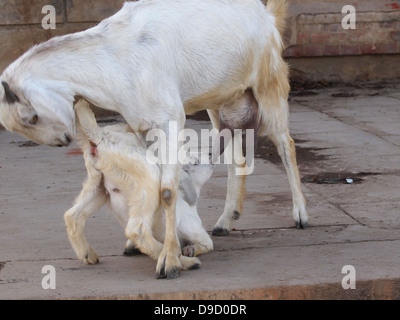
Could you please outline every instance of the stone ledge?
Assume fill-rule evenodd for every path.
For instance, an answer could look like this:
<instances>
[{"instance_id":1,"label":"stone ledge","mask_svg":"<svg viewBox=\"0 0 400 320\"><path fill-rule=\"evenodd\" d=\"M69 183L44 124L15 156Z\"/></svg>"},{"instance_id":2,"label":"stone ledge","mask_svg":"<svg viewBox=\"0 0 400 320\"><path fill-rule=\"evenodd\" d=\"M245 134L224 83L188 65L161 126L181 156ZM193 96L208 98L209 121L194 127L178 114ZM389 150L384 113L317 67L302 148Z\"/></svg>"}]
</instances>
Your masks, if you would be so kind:
<instances>
[{"instance_id":1,"label":"stone ledge","mask_svg":"<svg viewBox=\"0 0 400 320\"><path fill-rule=\"evenodd\" d=\"M159 294L144 294L109 297L85 297L86 300L365 300L369 299L374 300L396 300L400 299L400 279L377 279L371 280L357 281L357 286L355 290L343 290L341 283L331 283L312 285L279 286L266 288L255 288L230 290L183 292Z\"/></svg>"},{"instance_id":2,"label":"stone ledge","mask_svg":"<svg viewBox=\"0 0 400 320\"><path fill-rule=\"evenodd\" d=\"M329 83L352 83L355 81L364 81L388 79L399 79L400 54L388 55L378 55L345 56L302 57L288 59L291 71L291 78L296 81L305 82L303 81L317 82L323 80Z\"/></svg>"}]
</instances>

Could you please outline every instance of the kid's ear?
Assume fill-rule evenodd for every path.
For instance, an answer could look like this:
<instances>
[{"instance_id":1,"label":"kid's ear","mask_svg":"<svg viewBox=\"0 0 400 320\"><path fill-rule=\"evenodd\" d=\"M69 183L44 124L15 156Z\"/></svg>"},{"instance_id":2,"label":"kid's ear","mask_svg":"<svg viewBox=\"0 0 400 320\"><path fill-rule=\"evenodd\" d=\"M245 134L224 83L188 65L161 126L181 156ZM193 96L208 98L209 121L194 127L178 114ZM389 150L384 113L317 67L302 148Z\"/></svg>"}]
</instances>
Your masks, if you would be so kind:
<instances>
[{"instance_id":1,"label":"kid's ear","mask_svg":"<svg viewBox=\"0 0 400 320\"><path fill-rule=\"evenodd\" d=\"M2 84L4 91L5 98L7 102L7 103L12 104L19 102L19 98L17 96L10 88L7 82L3 81Z\"/></svg>"},{"instance_id":2,"label":"kid's ear","mask_svg":"<svg viewBox=\"0 0 400 320\"><path fill-rule=\"evenodd\" d=\"M190 174L184 171L181 175L180 179L179 188L183 193L183 199L191 206L195 204L198 199L197 198L197 194L191 177Z\"/></svg>"}]
</instances>

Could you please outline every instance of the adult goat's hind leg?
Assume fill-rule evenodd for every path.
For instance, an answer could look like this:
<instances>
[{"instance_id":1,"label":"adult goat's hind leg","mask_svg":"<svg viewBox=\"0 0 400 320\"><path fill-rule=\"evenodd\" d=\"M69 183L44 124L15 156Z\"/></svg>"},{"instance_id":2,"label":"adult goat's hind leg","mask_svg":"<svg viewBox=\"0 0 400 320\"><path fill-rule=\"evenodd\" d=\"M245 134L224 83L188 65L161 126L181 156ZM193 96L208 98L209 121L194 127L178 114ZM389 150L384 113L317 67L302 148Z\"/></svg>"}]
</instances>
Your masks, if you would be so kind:
<instances>
[{"instance_id":1,"label":"adult goat's hind leg","mask_svg":"<svg viewBox=\"0 0 400 320\"><path fill-rule=\"evenodd\" d=\"M298 170L296 158L295 145L293 140L290 136L288 131L283 133L275 133L269 136L276 147L284 165L288 178L292 194L293 200L293 218L295 222L297 228L306 228L308 223L308 217L306 209L306 202L301 189L300 175Z\"/></svg>"},{"instance_id":2,"label":"adult goat's hind leg","mask_svg":"<svg viewBox=\"0 0 400 320\"><path fill-rule=\"evenodd\" d=\"M223 213L218 220L212 232L212 236L225 236L229 234L232 228L233 221L237 220L240 218L242 211L245 192L245 182L246 176L237 174L237 169L243 169L239 165L235 163L235 159L240 159L243 154L239 139L231 139L225 150L224 159L228 159L232 160L232 163L227 165L228 167L228 176L227 191L224 210ZM218 111L207 110L214 127L219 129L220 127Z\"/></svg>"},{"instance_id":3,"label":"adult goat's hind leg","mask_svg":"<svg viewBox=\"0 0 400 320\"><path fill-rule=\"evenodd\" d=\"M260 66L257 84L253 91L259 106L259 112L261 123L260 136L267 136L272 140L276 147L281 158L287 174L292 194L293 202L293 217L298 228L307 228L308 216L306 210L306 202L301 189L301 184L299 171L297 166L295 146L293 140L289 134L289 109L288 98L290 89L289 78L289 67L281 56L282 50L281 44L272 38L272 46L266 50L260 62Z\"/></svg>"},{"instance_id":4,"label":"adult goat's hind leg","mask_svg":"<svg viewBox=\"0 0 400 320\"><path fill-rule=\"evenodd\" d=\"M289 115L288 94L290 89L286 71L287 65L282 61L278 70L281 70L281 72L270 77L266 83L261 81L262 85L255 91L261 114L262 126L261 135L269 137L275 145L281 158L286 171L292 193L293 203L293 216L297 228L307 228L308 216L306 210L306 202L301 189L301 185L300 176L297 164L295 147L293 139L289 136Z\"/></svg>"}]
</instances>

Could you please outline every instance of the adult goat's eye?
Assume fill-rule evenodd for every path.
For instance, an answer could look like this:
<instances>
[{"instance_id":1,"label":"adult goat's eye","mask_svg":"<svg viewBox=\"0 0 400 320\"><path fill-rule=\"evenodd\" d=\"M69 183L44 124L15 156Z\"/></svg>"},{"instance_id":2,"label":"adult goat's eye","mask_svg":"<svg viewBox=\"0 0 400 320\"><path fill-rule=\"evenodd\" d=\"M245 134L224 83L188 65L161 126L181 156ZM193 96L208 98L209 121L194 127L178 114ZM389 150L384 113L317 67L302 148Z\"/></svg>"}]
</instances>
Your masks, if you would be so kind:
<instances>
[{"instance_id":1,"label":"adult goat's eye","mask_svg":"<svg viewBox=\"0 0 400 320\"><path fill-rule=\"evenodd\" d=\"M37 115L34 115L29 123L32 125L36 125L39 119Z\"/></svg>"}]
</instances>

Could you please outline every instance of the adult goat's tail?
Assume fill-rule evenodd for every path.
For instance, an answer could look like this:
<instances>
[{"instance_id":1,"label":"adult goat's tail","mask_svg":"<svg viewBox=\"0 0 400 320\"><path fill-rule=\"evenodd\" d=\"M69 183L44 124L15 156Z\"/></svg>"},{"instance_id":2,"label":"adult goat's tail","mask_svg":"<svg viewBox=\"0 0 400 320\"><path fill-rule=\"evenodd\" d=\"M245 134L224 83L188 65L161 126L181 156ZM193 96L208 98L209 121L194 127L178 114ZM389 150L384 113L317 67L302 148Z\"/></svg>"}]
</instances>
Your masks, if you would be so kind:
<instances>
[{"instance_id":1,"label":"adult goat's tail","mask_svg":"<svg viewBox=\"0 0 400 320\"><path fill-rule=\"evenodd\" d=\"M264 49L264 53L260 61L259 69L258 82L253 91L258 102L259 106L259 121L260 127L259 132L259 136L268 136L277 132L286 132L288 124L288 105L287 100L290 89L289 80L289 68L282 56L284 47L283 34L285 27L285 21L287 13L287 0L269 0L266 4L266 12L274 18L276 31L269 34L269 41Z\"/></svg>"},{"instance_id":2,"label":"adult goat's tail","mask_svg":"<svg viewBox=\"0 0 400 320\"><path fill-rule=\"evenodd\" d=\"M90 108L88 103L85 100L81 99L74 107L77 117L79 129L81 129L90 141L97 145L101 142L102 138L102 133L100 128L98 125L94 114Z\"/></svg>"},{"instance_id":3,"label":"adult goat's tail","mask_svg":"<svg viewBox=\"0 0 400 320\"><path fill-rule=\"evenodd\" d=\"M288 8L288 5L286 0L268 0L266 6L267 11L271 13L275 17L276 21L276 27L279 31L283 37L284 31L285 31L286 23L285 19L286 20Z\"/></svg>"}]
</instances>

